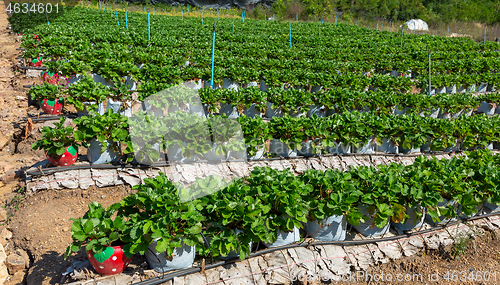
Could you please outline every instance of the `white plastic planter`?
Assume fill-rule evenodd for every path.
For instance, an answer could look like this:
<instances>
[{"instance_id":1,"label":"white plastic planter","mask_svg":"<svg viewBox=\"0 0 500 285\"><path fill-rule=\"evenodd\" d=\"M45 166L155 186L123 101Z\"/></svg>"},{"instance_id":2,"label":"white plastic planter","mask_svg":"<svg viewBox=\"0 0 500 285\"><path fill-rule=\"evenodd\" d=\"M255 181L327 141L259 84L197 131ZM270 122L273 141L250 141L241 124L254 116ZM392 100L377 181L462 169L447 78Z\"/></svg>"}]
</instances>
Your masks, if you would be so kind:
<instances>
[{"instance_id":1,"label":"white plastic planter","mask_svg":"<svg viewBox=\"0 0 500 285\"><path fill-rule=\"evenodd\" d=\"M345 216L332 216L318 222L317 220L307 222L307 233L313 238L320 241L344 241L346 236L347 222Z\"/></svg>"},{"instance_id":2,"label":"white plastic planter","mask_svg":"<svg viewBox=\"0 0 500 285\"><path fill-rule=\"evenodd\" d=\"M244 108L243 112L241 113L244 115L251 118L258 117L262 118L263 113L259 111L255 108L255 104L253 102L252 105L248 108Z\"/></svg>"},{"instance_id":3,"label":"white plastic planter","mask_svg":"<svg viewBox=\"0 0 500 285\"><path fill-rule=\"evenodd\" d=\"M353 153L364 154L371 154L375 153L375 148L376 144L373 139L374 138L370 138L370 139L366 144L359 147L353 147Z\"/></svg>"},{"instance_id":4,"label":"white plastic planter","mask_svg":"<svg viewBox=\"0 0 500 285\"><path fill-rule=\"evenodd\" d=\"M399 147L395 145L395 143L385 138L383 138L383 142L382 145L376 147L378 151L386 153L397 154L399 153Z\"/></svg>"},{"instance_id":5,"label":"white plastic planter","mask_svg":"<svg viewBox=\"0 0 500 285\"><path fill-rule=\"evenodd\" d=\"M486 83L481 83L478 88L477 92L482 93L488 92L487 91L488 84Z\"/></svg>"},{"instance_id":6,"label":"white plastic planter","mask_svg":"<svg viewBox=\"0 0 500 285\"><path fill-rule=\"evenodd\" d=\"M305 117L307 114L307 112L301 111L301 108L297 109L299 110L293 111L289 111L289 115L292 117Z\"/></svg>"},{"instance_id":7,"label":"white plastic planter","mask_svg":"<svg viewBox=\"0 0 500 285\"><path fill-rule=\"evenodd\" d=\"M209 80L207 81L203 81L203 84L204 88L211 88L211 84L210 86L211 81ZM213 89L220 89L221 87L218 83L217 85L214 81Z\"/></svg>"},{"instance_id":8,"label":"white plastic planter","mask_svg":"<svg viewBox=\"0 0 500 285\"><path fill-rule=\"evenodd\" d=\"M500 143L493 143L493 149L496 150L500 150Z\"/></svg>"},{"instance_id":9,"label":"white plastic planter","mask_svg":"<svg viewBox=\"0 0 500 285\"><path fill-rule=\"evenodd\" d=\"M439 218L440 222L436 222L432 221L432 219L427 213L426 218L426 220L432 225L436 226L437 225L441 225L445 224L449 222L456 221L457 219L456 217L450 218L445 218L444 216L440 216ZM458 210L458 203L455 201L449 201L445 199L444 200L443 202L439 202L438 205L440 207L446 207L451 205L456 210L454 211Z\"/></svg>"},{"instance_id":10,"label":"white plastic planter","mask_svg":"<svg viewBox=\"0 0 500 285\"><path fill-rule=\"evenodd\" d=\"M123 111L120 111L120 107L122 103L123 102L117 101L112 100L114 99L108 98L108 101L106 110L112 109L113 113L119 113L128 117L131 117L132 115L132 109L131 107L127 108Z\"/></svg>"},{"instance_id":11,"label":"white plastic planter","mask_svg":"<svg viewBox=\"0 0 500 285\"><path fill-rule=\"evenodd\" d=\"M500 205L490 203L486 202L484 203L484 207L488 209L492 212L496 212L500 211Z\"/></svg>"},{"instance_id":12,"label":"white plastic planter","mask_svg":"<svg viewBox=\"0 0 500 285\"><path fill-rule=\"evenodd\" d=\"M360 233L366 237L373 237L383 235L389 232L390 227L390 223L388 220L387 223L383 228L379 228L375 226L374 225L372 229L372 225L374 221L374 216L376 213L376 209L373 216L369 214L369 210L368 206L360 205L358 205L358 208L360 212L361 212L363 216L368 216L369 218L363 223L358 224L360 225L354 226L353 224L353 228L354 228Z\"/></svg>"},{"instance_id":13,"label":"white plastic planter","mask_svg":"<svg viewBox=\"0 0 500 285\"><path fill-rule=\"evenodd\" d=\"M97 83L101 83L102 85L111 87L114 85L109 82L103 77L101 75L97 74L94 73L93 76L95 82Z\"/></svg>"},{"instance_id":14,"label":"white plastic planter","mask_svg":"<svg viewBox=\"0 0 500 285\"><path fill-rule=\"evenodd\" d=\"M467 117L470 117L472 115L473 111L472 109L464 109L461 111L461 115L463 115Z\"/></svg>"},{"instance_id":15,"label":"white plastic planter","mask_svg":"<svg viewBox=\"0 0 500 285\"><path fill-rule=\"evenodd\" d=\"M79 81L83 78L83 76L79 74L75 74L77 75L71 76L71 77L67 79L67 82L68 86L75 83Z\"/></svg>"},{"instance_id":16,"label":"white plastic planter","mask_svg":"<svg viewBox=\"0 0 500 285\"><path fill-rule=\"evenodd\" d=\"M163 115L164 110L159 108L157 108L151 105L149 102L145 101L143 103L143 110L150 114L152 114L156 117L162 117Z\"/></svg>"},{"instance_id":17,"label":"white plastic planter","mask_svg":"<svg viewBox=\"0 0 500 285\"><path fill-rule=\"evenodd\" d=\"M345 145L341 142L339 143L335 143L335 146L333 147L326 147L326 150L329 152L327 153L338 154L346 154L351 153L351 146L349 145Z\"/></svg>"},{"instance_id":18,"label":"white plastic planter","mask_svg":"<svg viewBox=\"0 0 500 285\"><path fill-rule=\"evenodd\" d=\"M436 88L436 93L445 94L446 92L446 87L438 87L440 88Z\"/></svg>"},{"instance_id":19,"label":"white plastic planter","mask_svg":"<svg viewBox=\"0 0 500 285\"><path fill-rule=\"evenodd\" d=\"M421 145L420 147L420 151L423 152L431 152L431 146L432 142L431 141L431 137L429 136L427 136L427 142Z\"/></svg>"},{"instance_id":20,"label":"white plastic planter","mask_svg":"<svg viewBox=\"0 0 500 285\"><path fill-rule=\"evenodd\" d=\"M482 203L477 206L476 207L476 213L471 213L473 214L469 215L468 216L463 213L462 213L461 209L462 207L461 204L458 208L457 212L458 212L460 217L463 218L471 218L473 217L482 215L484 213L485 209L484 203Z\"/></svg>"},{"instance_id":21,"label":"white plastic planter","mask_svg":"<svg viewBox=\"0 0 500 285\"><path fill-rule=\"evenodd\" d=\"M225 115L229 117L227 118L234 119L238 118L240 114L239 113L237 109L237 107L233 106L230 104L223 103L221 104L220 113Z\"/></svg>"},{"instance_id":22,"label":"white plastic planter","mask_svg":"<svg viewBox=\"0 0 500 285\"><path fill-rule=\"evenodd\" d=\"M298 228L294 227L293 231L289 232L279 232L276 240L272 243L265 243L265 247L271 248L278 247L290 244L300 241L300 233Z\"/></svg>"},{"instance_id":23,"label":"white plastic planter","mask_svg":"<svg viewBox=\"0 0 500 285\"><path fill-rule=\"evenodd\" d=\"M264 157L265 147L264 147L260 149L259 149L254 156L250 156L250 153L249 155L247 151L247 156L248 160L255 160L262 159ZM247 146L248 148L248 145Z\"/></svg>"},{"instance_id":24,"label":"white plastic planter","mask_svg":"<svg viewBox=\"0 0 500 285\"><path fill-rule=\"evenodd\" d=\"M404 114L409 110L411 109L409 107L405 107L397 106L398 107L394 108L393 114L398 115L402 115Z\"/></svg>"},{"instance_id":25,"label":"white plastic planter","mask_svg":"<svg viewBox=\"0 0 500 285\"><path fill-rule=\"evenodd\" d=\"M239 258L240 254L240 253L233 250L231 250L227 256L220 256L220 259L224 260L228 260L232 259ZM238 229L233 230L233 231L237 236L240 232L241 234L243 231ZM249 248L252 249L253 244L251 241L249 244ZM211 238L207 238L208 242L210 243Z\"/></svg>"},{"instance_id":26,"label":"white plastic planter","mask_svg":"<svg viewBox=\"0 0 500 285\"><path fill-rule=\"evenodd\" d=\"M249 82L247 85L246 83L246 88L251 87L258 87L258 83L256 81L253 81Z\"/></svg>"},{"instance_id":27,"label":"white plastic planter","mask_svg":"<svg viewBox=\"0 0 500 285\"><path fill-rule=\"evenodd\" d=\"M440 112L440 108L436 108L438 109L432 109L430 110L430 114L424 114L424 112L422 112L421 111L420 116L425 117L437 118Z\"/></svg>"},{"instance_id":28,"label":"white plastic planter","mask_svg":"<svg viewBox=\"0 0 500 285\"><path fill-rule=\"evenodd\" d=\"M152 148L159 153L159 158L155 161L151 160L150 158L146 156L142 159L140 157L141 154L137 152L135 152L133 163L138 163L146 165L151 165L159 162L164 160L164 154L160 149L160 144L158 143L156 143L152 145Z\"/></svg>"},{"instance_id":29,"label":"white plastic planter","mask_svg":"<svg viewBox=\"0 0 500 285\"><path fill-rule=\"evenodd\" d=\"M456 113L451 113L445 108L442 108L438 117L439 118L449 119L451 118L455 119L459 118L462 113L462 110Z\"/></svg>"},{"instance_id":30,"label":"white plastic planter","mask_svg":"<svg viewBox=\"0 0 500 285\"><path fill-rule=\"evenodd\" d=\"M203 88L203 84L202 80L194 81L196 80L193 80L186 82L184 85L188 88L196 90Z\"/></svg>"},{"instance_id":31,"label":"white plastic planter","mask_svg":"<svg viewBox=\"0 0 500 285\"><path fill-rule=\"evenodd\" d=\"M457 89L457 93L465 93L466 91L466 87L464 86L458 86Z\"/></svg>"},{"instance_id":32,"label":"white plastic planter","mask_svg":"<svg viewBox=\"0 0 500 285\"><path fill-rule=\"evenodd\" d=\"M281 107L275 108L277 109L272 109L272 103L268 101L267 102L267 108L265 114L266 117L269 118L278 117L282 117L283 115L283 111Z\"/></svg>"},{"instance_id":33,"label":"white plastic planter","mask_svg":"<svg viewBox=\"0 0 500 285\"><path fill-rule=\"evenodd\" d=\"M177 144L175 144L168 148L167 149L167 158L169 162L183 162L184 158L182 151L182 147Z\"/></svg>"},{"instance_id":34,"label":"white plastic planter","mask_svg":"<svg viewBox=\"0 0 500 285\"><path fill-rule=\"evenodd\" d=\"M488 92L496 92L497 90L496 86L492 84L488 84L487 89Z\"/></svg>"},{"instance_id":35,"label":"white plastic planter","mask_svg":"<svg viewBox=\"0 0 500 285\"><path fill-rule=\"evenodd\" d=\"M309 157L314 155L314 151L312 145L313 141L311 140L307 141L302 141L301 144L301 149L299 150L297 150L297 154L303 156Z\"/></svg>"},{"instance_id":36,"label":"white plastic planter","mask_svg":"<svg viewBox=\"0 0 500 285\"><path fill-rule=\"evenodd\" d=\"M297 152L296 149L291 150L287 144L282 142L278 139L272 139L270 143L270 147L269 151L270 153L274 153L279 157L292 157L297 156Z\"/></svg>"},{"instance_id":37,"label":"white plastic planter","mask_svg":"<svg viewBox=\"0 0 500 285\"><path fill-rule=\"evenodd\" d=\"M425 209L419 206L414 207L406 209L405 213L409 216L408 218L403 224L399 223L395 223L391 220L392 225L398 230L401 231L409 231L413 229L421 227L424 223L425 217ZM422 214L420 218L417 217L417 212Z\"/></svg>"},{"instance_id":38,"label":"white plastic planter","mask_svg":"<svg viewBox=\"0 0 500 285\"><path fill-rule=\"evenodd\" d=\"M496 108L494 105L484 101L482 101L478 108L478 112L481 113L483 113L489 116L495 114L495 110Z\"/></svg>"},{"instance_id":39,"label":"white plastic planter","mask_svg":"<svg viewBox=\"0 0 500 285\"><path fill-rule=\"evenodd\" d=\"M466 93L467 92L471 93L476 92L476 85L474 84L470 86L469 85L466 89Z\"/></svg>"},{"instance_id":40,"label":"white plastic planter","mask_svg":"<svg viewBox=\"0 0 500 285\"><path fill-rule=\"evenodd\" d=\"M446 152L451 152L458 151L460 150L460 146L458 146L455 140L455 144L447 148L445 148L441 151Z\"/></svg>"},{"instance_id":41,"label":"white plastic planter","mask_svg":"<svg viewBox=\"0 0 500 285\"><path fill-rule=\"evenodd\" d=\"M128 76L124 77L125 79L125 84L129 86L129 90L136 90L137 86L136 82L132 79L132 76Z\"/></svg>"},{"instance_id":42,"label":"white plastic planter","mask_svg":"<svg viewBox=\"0 0 500 285\"><path fill-rule=\"evenodd\" d=\"M421 147L413 148L413 147L410 149L404 148L403 146L399 146L399 153L404 154L410 154L417 153L421 152Z\"/></svg>"},{"instance_id":43,"label":"white plastic planter","mask_svg":"<svg viewBox=\"0 0 500 285\"><path fill-rule=\"evenodd\" d=\"M323 88L323 86L317 85L313 86L312 85L311 92L313 93L321 91Z\"/></svg>"},{"instance_id":44,"label":"white plastic planter","mask_svg":"<svg viewBox=\"0 0 500 285\"><path fill-rule=\"evenodd\" d=\"M98 105L97 111L100 115L104 114L104 107L102 102L101 101ZM82 110L78 110L77 113L78 117L88 116L89 115L88 111ZM84 106L93 105L97 104L95 103L97 102L83 102Z\"/></svg>"},{"instance_id":45,"label":"white plastic planter","mask_svg":"<svg viewBox=\"0 0 500 285\"><path fill-rule=\"evenodd\" d=\"M216 154L217 143L212 143L212 150L208 151L203 154L203 158L207 160L212 162L216 162L227 161L228 153Z\"/></svg>"},{"instance_id":46,"label":"white plastic planter","mask_svg":"<svg viewBox=\"0 0 500 285\"><path fill-rule=\"evenodd\" d=\"M238 84L234 82L227 78L224 78L223 81L223 89L229 89L233 90L238 91Z\"/></svg>"},{"instance_id":47,"label":"white plastic planter","mask_svg":"<svg viewBox=\"0 0 500 285\"><path fill-rule=\"evenodd\" d=\"M390 75L394 77L398 77L399 76L399 72L396 70L392 70L390 74Z\"/></svg>"},{"instance_id":48,"label":"white plastic planter","mask_svg":"<svg viewBox=\"0 0 500 285\"><path fill-rule=\"evenodd\" d=\"M87 150L87 157L90 162L91 166L93 164L103 164L113 162L119 159L120 156L118 152L114 151L111 147L112 143L112 141L106 141L107 145L107 147L105 151L101 153L101 149L102 145L99 141L95 140L90 143L90 144Z\"/></svg>"},{"instance_id":49,"label":"white plastic planter","mask_svg":"<svg viewBox=\"0 0 500 285\"><path fill-rule=\"evenodd\" d=\"M199 104L188 104L188 108L190 113L193 114L195 114L201 117L206 117L209 115L205 106L199 102Z\"/></svg>"},{"instance_id":50,"label":"white plastic planter","mask_svg":"<svg viewBox=\"0 0 500 285\"><path fill-rule=\"evenodd\" d=\"M266 84L264 80L261 80L260 85L260 90L264 92L267 91L268 86Z\"/></svg>"},{"instance_id":51,"label":"white plastic planter","mask_svg":"<svg viewBox=\"0 0 500 285\"><path fill-rule=\"evenodd\" d=\"M452 94L453 94L457 93L457 89L456 85L451 85L451 86L446 88L447 93Z\"/></svg>"},{"instance_id":52,"label":"white plastic planter","mask_svg":"<svg viewBox=\"0 0 500 285\"><path fill-rule=\"evenodd\" d=\"M185 269L191 267L194 262L196 251L194 246L190 246L184 245L178 248L175 248L172 255L172 260L168 260L165 256L165 252L160 253L156 251L157 243L155 239L148 247L148 250L145 254L146 259L150 267L159 273L167 272L172 270Z\"/></svg>"},{"instance_id":53,"label":"white plastic planter","mask_svg":"<svg viewBox=\"0 0 500 285\"><path fill-rule=\"evenodd\" d=\"M187 112L189 111L189 107L186 103L186 105L180 106L169 106L168 109L168 113L173 113L179 111Z\"/></svg>"},{"instance_id":54,"label":"white plastic planter","mask_svg":"<svg viewBox=\"0 0 500 285\"><path fill-rule=\"evenodd\" d=\"M310 105L309 107L309 111L307 112L307 116L310 117L314 116L312 115L316 115L319 117L326 117L326 110L325 106L315 105Z\"/></svg>"}]
</instances>

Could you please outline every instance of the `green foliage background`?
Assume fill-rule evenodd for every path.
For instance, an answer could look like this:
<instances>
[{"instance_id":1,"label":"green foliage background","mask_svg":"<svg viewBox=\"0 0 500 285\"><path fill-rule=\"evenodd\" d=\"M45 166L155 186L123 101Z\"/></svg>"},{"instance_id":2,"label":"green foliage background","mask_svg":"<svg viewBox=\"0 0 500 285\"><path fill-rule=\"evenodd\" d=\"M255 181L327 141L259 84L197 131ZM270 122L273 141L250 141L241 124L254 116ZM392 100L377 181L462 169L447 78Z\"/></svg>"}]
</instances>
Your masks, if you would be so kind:
<instances>
[{"instance_id":1,"label":"green foliage background","mask_svg":"<svg viewBox=\"0 0 500 285\"><path fill-rule=\"evenodd\" d=\"M475 21L489 24L500 23L500 0L387 0L304 0L300 1L294 0L276 0L273 5L274 12L282 16L295 16L297 13L302 19L306 18L327 17L336 11L341 12L344 20L348 20L353 17L376 18L390 20L406 20L414 18L418 18L430 22L450 22L454 20L461 21Z\"/></svg>"}]
</instances>

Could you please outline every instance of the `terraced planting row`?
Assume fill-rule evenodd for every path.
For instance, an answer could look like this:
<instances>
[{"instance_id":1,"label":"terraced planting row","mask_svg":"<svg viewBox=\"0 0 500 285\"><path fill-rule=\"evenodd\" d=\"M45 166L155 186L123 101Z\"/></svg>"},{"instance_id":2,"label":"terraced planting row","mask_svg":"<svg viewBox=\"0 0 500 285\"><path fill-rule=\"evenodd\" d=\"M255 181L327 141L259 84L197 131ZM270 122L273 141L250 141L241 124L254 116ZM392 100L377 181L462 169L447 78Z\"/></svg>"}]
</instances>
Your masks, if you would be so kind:
<instances>
[{"instance_id":1,"label":"terraced planting row","mask_svg":"<svg viewBox=\"0 0 500 285\"><path fill-rule=\"evenodd\" d=\"M240 257L242 261L252 250L252 245L263 242L266 247L273 248L300 241L306 235L320 241L342 241L346 238L347 222L363 235L370 237L380 236L388 232L391 225L402 231L409 231L421 227L426 219L433 224L444 224L462 217L471 217L484 210L499 211L500 193L498 188L499 156L486 151L477 151L462 157L446 160L418 157L414 163L407 166L396 163L377 167L360 166L345 172L330 169L326 171L309 170L296 177L290 170L279 170L257 167L247 177L235 179L229 183L216 176L210 176L199 180L187 187L174 184L161 172L156 178L146 178L143 184L133 187L138 191L106 209L97 203L90 204L88 216L74 220L72 227L73 243L67 248L66 258L84 246L88 257L97 272L104 274L119 272L128 265L134 253L145 254L149 264L159 273L189 267L197 257L211 256L226 259ZM107 262L108 257L123 255L123 259L114 262ZM128 245L109 247L114 241ZM300 233L304 226L307 234Z\"/></svg>"}]
</instances>

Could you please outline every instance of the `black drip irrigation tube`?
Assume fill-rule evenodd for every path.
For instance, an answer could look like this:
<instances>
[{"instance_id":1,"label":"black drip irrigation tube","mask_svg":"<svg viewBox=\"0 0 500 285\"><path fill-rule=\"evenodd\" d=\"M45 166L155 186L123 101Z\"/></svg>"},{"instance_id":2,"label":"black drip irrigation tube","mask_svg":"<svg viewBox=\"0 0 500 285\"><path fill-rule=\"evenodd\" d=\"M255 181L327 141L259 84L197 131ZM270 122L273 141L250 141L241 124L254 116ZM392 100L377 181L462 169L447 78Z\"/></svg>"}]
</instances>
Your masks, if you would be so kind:
<instances>
[{"instance_id":1,"label":"black drip irrigation tube","mask_svg":"<svg viewBox=\"0 0 500 285\"><path fill-rule=\"evenodd\" d=\"M413 237L438 231L450 226L456 225L460 222L465 222L500 215L498 212L477 216L464 218L459 221L450 222L424 230L401 235L376 239L370 239L351 241L340 241L318 242L306 243L306 242L265 249L250 254L249 258L258 256L276 251L299 247L317 246L326 245L335 245L346 246L363 245L377 242L384 242ZM160 276L147 280L131 284L132 285L155 285L164 283L174 278L196 273L202 270L201 266L191 268ZM241 260L236 258L231 260L223 261L208 265L203 268L205 270L211 269L222 265L231 264Z\"/></svg>"},{"instance_id":2,"label":"black drip irrigation tube","mask_svg":"<svg viewBox=\"0 0 500 285\"><path fill-rule=\"evenodd\" d=\"M200 161L184 163L170 163L168 162L149 165L137 164L96 164L92 165L88 164L83 165L61 166L48 168L37 171L30 171L26 172L26 175L34 176L50 174L63 171L93 169L108 169L131 168L140 168L138 169L157 167L165 167L177 165L204 163L211 163L205 160L200 160ZM251 160L236 159L229 161L221 161L221 163L234 162L248 162L271 161L280 160L303 159L307 160L311 158L331 157L336 156L340 157L359 156L375 156L398 157L404 158L407 157L417 157L421 155L429 156L434 155L442 155L456 153L462 153L462 151L457 151L453 152L435 152L403 155L399 154L380 153L366 154L348 153L350 154L329 154L309 156L297 156L285 158L283 157L266 158Z\"/></svg>"},{"instance_id":3,"label":"black drip irrigation tube","mask_svg":"<svg viewBox=\"0 0 500 285\"><path fill-rule=\"evenodd\" d=\"M34 70L47 70L47 67L43 66L39 67L29 67L21 66L17 65L17 68L25 70L33 69Z\"/></svg>"},{"instance_id":4,"label":"black drip irrigation tube","mask_svg":"<svg viewBox=\"0 0 500 285\"><path fill-rule=\"evenodd\" d=\"M75 115L51 115L47 116L34 116L21 119L24 121L28 121L26 120L30 119L34 122L40 122L52 120L58 120L62 117L69 118L76 118L79 116Z\"/></svg>"}]
</instances>

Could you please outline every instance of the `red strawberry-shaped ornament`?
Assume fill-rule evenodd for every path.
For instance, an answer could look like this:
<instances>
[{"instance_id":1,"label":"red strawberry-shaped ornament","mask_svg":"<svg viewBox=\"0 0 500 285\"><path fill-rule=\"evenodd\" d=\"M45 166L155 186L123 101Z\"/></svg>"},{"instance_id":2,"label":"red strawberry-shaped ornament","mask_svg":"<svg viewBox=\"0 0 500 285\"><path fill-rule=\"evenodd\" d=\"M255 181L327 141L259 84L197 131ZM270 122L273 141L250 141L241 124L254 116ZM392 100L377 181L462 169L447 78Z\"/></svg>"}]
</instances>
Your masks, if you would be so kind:
<instances>
[{"instance_id":1,"label":"red strawberry-shaped ornament","mask_svg":"<svg viewBox=\"0 0 500 285\"><path fill-rule=\"evenodd\" d=\"M48 72L42 71L42 77L46 83L57 85L59 78L58 74L53 72L49 71Z\"/></svg>"},{"instance_id":2,"label":"red strawberry-shaped ornament","mask_svg":"<svg viewBox=\"0 0 500 285\"><path fill-rule=\"evenodd\" d=\"M40 100L40 105L42 109L46 114L55 115L61 114L64 102L62 98L57 98L59 99L44 99Z\"/></svg>"},{"instance_id":3,"label":"red strawberry-shaped ornament","mask_svg":"<svg viewBox=\"0 0 500 285\"><path fill-rule=\"evenodd\" d=\"M39 57L37 58L31 60L33 61L29 62L28 61L28 65L32 67L37 67L41 66L42 62L40 58Z\"/></svg>"},{"instance_id":4,"label":"red strawberry-shaped ornament","mask_svg":"<svg viewBox=\"0 0 500 285\"><path fill-rule=\"evenodd\" d=\"M74 146L70 146L66 148L66 152L61 155L56 159L52 158L46 151L46 156L50 163L51 162L53 165L58 166L68 166L74 164L78 156L77 151L77 150Z\"/></svg>"},{"instance_id":5,"label":"red strawberry-shaped ornament","mask_svg":"<svg viewBox=\"0 0 500 285\"><path fill-rule=\"evenodd\" d=\"M91 264L96 271L97 272L102 275L112 275L121 273L129 264L131 262L133 255L129 250L131 246L127 245L108 247L105 248L102 253L98 254L95 253L91 250L87 251L87 256Z\"/></svg>"}]
</instances>

